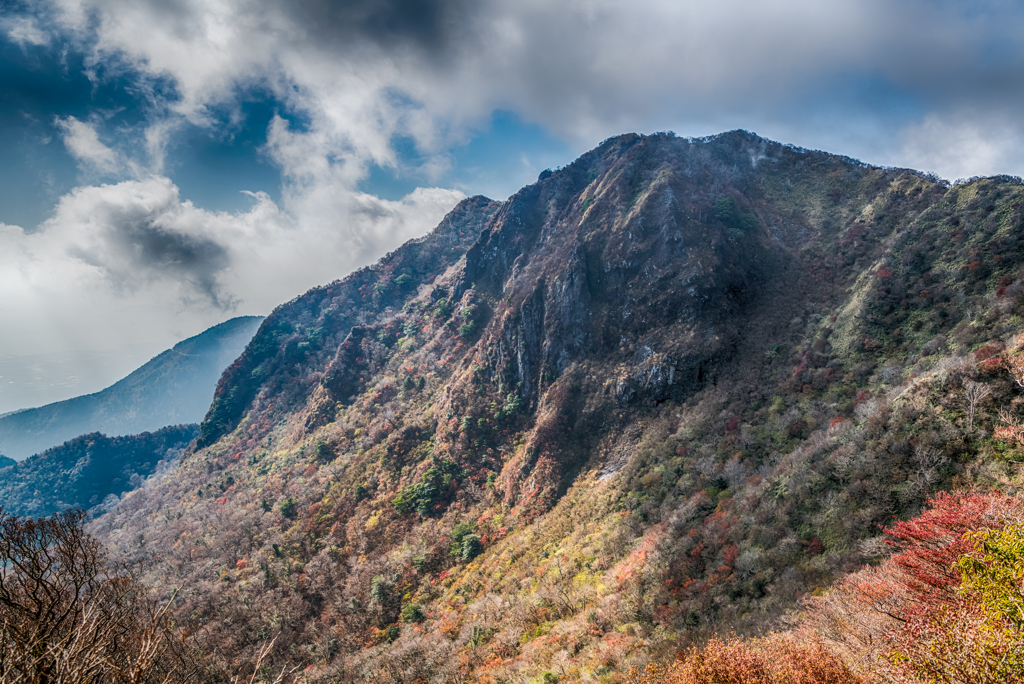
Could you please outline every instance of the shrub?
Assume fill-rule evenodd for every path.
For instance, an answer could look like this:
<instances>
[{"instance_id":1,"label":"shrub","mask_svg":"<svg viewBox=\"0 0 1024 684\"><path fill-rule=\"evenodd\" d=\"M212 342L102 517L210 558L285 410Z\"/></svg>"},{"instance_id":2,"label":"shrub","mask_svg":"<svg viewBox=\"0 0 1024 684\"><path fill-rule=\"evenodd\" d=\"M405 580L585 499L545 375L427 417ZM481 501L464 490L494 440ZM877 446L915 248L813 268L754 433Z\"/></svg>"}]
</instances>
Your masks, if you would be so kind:
<instances>
[{"instance_id":1,"label":"shrub","mask_svg":"<svg viewBox=\"0 0 1024 684\"><path fill-rule=\"evenodd\" d=\"M715 204L715 218L727 227L734 237L741 237L757 226L757 220L754 215L739 208L733 198L719 198Z\"/></svg>"},{"instance_id":2,"label":"shrub","mask_svg":"<svg viewBox=\"0 0 1024 684\"><path fill-rule=\"evenodd\" d=\"M455 462L448 458L440 459L435 458L432 467L426 471L420 481L403 487L397 496L392 500L392 504L399 513L416 512L423 517L430 515L437 504L447 500L454 482L463 476L462 471Z\"/></svg>"},{"instance_id":3,"label":"shrub","mask_svg":"<svg viewBox=\"0 0 1024 684\"><path fill-rule=\"evenodd\" d=\"M451 307L446 298L439 299L432 312L435 319L442 320L447 319L451 314Z\"/></svg>"},{"instance_id":4,"label":"shrub","mask_svg":"<svg viewBox=\"0 0 1024 684\"><path fill-rule=\"evenodd\" d=\"M390 602L393 586L384 576L378 575L371 580L370 597L372 601L380 605L385 605Z\"/></svg>"},{"instance_id":5,"label":"shrub","mask_svg":"<svg viewBox=\"0 0 1024 684\"><path fill-rule=\"evenodd\" d=\"M522 410L524 405L523 401L518 394L513 392L508 394L504 405L502 411L505 415L510 417L518 414Z\"/></svg>"},{"instance_id":6,"label":"shrub","mask_svg":"<svg viewBox=\"0 0 1024 684\"><path fill-rule=\"evenodd\" d=\"M423 621L426 616L420 605L415 603L409 603L403 609L401 615L401 621L408 623L418 623Z\"/></svg>"},{"instance_id":7,"label":"shrub","mask_svg":"<svg viewBox=\"0 0 1024 684\"><path fill-rule=\"evenodd\" d=\"M461 558L463 562L468 562L474 558L482 552L483 548L480 535L475 534L467 534L462 538L461 545Z\"/></svg>"},{"instance_id":8,"label":"shrub","mask_svg":"<svg viewBox=\"0 0 1024 684\"><path fill-rule=\"evenodd\" d=\"M334 455L331 445L326 441L321 439L316 442L315 452L316 458L320 461L326 461L331 460Z\"/></svg>"},{"instance_id":9,"label":"shrub","mask_svg":"<svg viewBox=\"0 0 1024 684\"><path fill-rule=\"evenodd\" d=\"M374 640L378 643L390 643L396 640L400 635L400 629L397 624L393 624L381 629L376 629L374 636Z\"/></svg>"},{"instance_id":10,"label":"shrub","mask_svg":"<svg viewBox=\"0 0 1024 684\"><path fill-rule=\"evenodd\" d=\"M475 530L475 523L468 521L464 521L457 524L453 529L451 535L451 542L450 555L455 558L464 558L463 544L466 538L470 536L476 537L477 544L479 544L479 537L474 534Z\"/></svg>"}]
</instances>

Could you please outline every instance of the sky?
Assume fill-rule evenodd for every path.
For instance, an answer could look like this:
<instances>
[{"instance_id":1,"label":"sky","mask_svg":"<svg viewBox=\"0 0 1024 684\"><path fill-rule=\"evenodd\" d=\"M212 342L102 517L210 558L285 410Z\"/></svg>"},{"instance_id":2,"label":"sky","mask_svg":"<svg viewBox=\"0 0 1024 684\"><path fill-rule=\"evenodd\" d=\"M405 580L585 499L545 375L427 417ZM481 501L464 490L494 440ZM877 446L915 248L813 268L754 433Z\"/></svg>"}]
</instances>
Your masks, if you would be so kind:
<instances>
[{"instance_id":1,"label":"sky","mask_svg":"<svg viewBox=\"0 0 1024 684\"><path fill-rule=\"evenodd\" d=\"M951 180L977 175L1024 174L1024 5L1010 0L744 0L692 1L520 0L0 0L0 413L99 389L176 342L235 315L268 314L276 305L372 262L406 240L426 233L462 198L480 193L502 201L547 168L561 167L609 136L672 130L680 136L703 136L740 128L786 143L843 154L874 164L918 168Z\"/></svg>"}]
</instances>

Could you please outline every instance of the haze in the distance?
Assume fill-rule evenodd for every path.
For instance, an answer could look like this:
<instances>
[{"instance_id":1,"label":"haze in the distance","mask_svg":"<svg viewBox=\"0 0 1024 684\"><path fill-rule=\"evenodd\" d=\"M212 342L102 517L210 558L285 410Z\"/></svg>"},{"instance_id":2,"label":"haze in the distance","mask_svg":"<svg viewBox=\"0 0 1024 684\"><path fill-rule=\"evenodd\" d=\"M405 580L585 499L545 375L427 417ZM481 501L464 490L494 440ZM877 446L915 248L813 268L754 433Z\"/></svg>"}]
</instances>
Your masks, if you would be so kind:
<instances>
[{"instance_id":1,"label":"haze in the distance","mask_svg":"<svg viewBox=\"0 0 1024 684\"><path fill-rule=\"evenodd\" d=\"M48 355L63 360L68 378L95 372L97 355L118 347L147 350L142 360L234 314L263 314L308 288L340 277L431 228L461 197L481 193L501 200L548 167L564 164L605 137L627 131L671 130L694 137L740 127L783 142L845 154L871 163L915 167L947 178L1024 172L1024 121L1017 115L1024 92L1024 8L1005 2L852 2L534 2L259 0L31 0L4 5L0 35L0 358ZM18 360L1 381L0 412L28 405L18 370L28 364ZM108 384L138 363L126 367L96 385Z\"/></svg>"}]
</instances>

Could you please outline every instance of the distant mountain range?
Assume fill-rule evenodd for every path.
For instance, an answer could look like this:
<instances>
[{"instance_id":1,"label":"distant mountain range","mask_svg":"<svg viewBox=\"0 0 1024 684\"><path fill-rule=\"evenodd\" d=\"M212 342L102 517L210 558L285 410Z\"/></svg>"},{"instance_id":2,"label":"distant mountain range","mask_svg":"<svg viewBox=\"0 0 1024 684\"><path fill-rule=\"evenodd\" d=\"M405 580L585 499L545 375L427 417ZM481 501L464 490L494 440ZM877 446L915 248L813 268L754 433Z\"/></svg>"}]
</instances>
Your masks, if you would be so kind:
<instances>
[{"instance_id":1,"label":"distant mountain range","mask_svg":"<svg viewBox=\"0 0 1024 684\"><path fill-rule=\"evenodd\" d=\"M240 355L262 321L262 317L248 316L231 319L182 342L157 356L120 381L100 392L0 416L0 453L19 460L53 447L78 436L98 432L108 435L131 435L160 429L166 426L200 422L209 407L215 386L223 370Z\"/></svg>"}]
</instances>

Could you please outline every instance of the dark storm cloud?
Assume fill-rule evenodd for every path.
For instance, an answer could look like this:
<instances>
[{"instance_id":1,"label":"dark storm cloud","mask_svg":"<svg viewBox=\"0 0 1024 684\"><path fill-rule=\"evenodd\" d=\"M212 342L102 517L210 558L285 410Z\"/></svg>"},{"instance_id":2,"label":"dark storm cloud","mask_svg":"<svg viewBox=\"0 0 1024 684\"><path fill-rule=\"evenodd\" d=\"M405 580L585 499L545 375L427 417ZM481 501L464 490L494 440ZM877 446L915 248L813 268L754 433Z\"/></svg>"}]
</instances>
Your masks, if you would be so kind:
<instances>
[{"instance_id":1,"label":"dark storm cloud","mask_svg":"<svg viewBox=\"0 0 1024 684\"><path fill-rule=\"evenodd\" d=\"M374 46L386 52L410 48L421 57L436 59L449 54L457 43L462 45L472 37L469 28L485 4L468 0L296 0L285 2L274 0L242 0L231 4L231 13L244 20L241 28L258 41L265 36L284 33L300 47L312 47L341 55ZM189 0L138 0L130 3L134 10L144 7L147 20L172 31L186 40L203 35L208 26L201 10L205 7ZM122 0L96 0L82 4L103 14L117 12L127 4Z\"/></svg>"},{"instance_id":2,"label":"dark storm cloud","mask_svg":"<svg viewBox=\"0 0 1024 684\"><path fill-rule=\"evenodd\" d=\"M150 217L114 227L111 237L123 252L131 255L135 268L156 271L173 278L188 281L199 295L218 308L227 309L234 305L234 299L224 291L219 281L219 276L230 264L228 252L224 246L209 238L169 230L159 225Z\"/></svg>"},{"instance_id":3,"label":"dark storm cloud","mask_svg":"<svg viewBox=\"0 0 1024 684\"><path fill-rule=\"evenodd\" d=\"M448 53L454 41L465 34L464 27L479 4L465 0L300 0L280 5L282 10L298 27L303 27L310 37L322 46L344 51L354 44L368 42L388 50L403 47L413 47L430 56L439 57Z\"/></svg>"},{"instance_id":4,"label":"dark storm cloud","mask_svg":"<svg viewBox=\"0 0 1024 684\"><path fill-rule=\"evenodd\" d=\"M109 259L110 251L104 254L78 246L68 247L68 254L102 270L113 287L122 292L130 292L160 277L188 284L193 295L215 307L226 310L233 308L238 301L220 285L220 276L230 265L229 253L224 246L211 239L168 231L148 220L127 219L124 223L110 225L105 247L118 254L115 260Z\"/></svg>"},{"instance_id":5,"label":"dark storm cloud","mask_svg":"<svg viewBox=\"0 0 1024 684\"><path fill-rule=\"evenodd\" d=\"M228 247L215 237L217 231L216 216L195 210L191 205L181 203L174 187L161 178L144 181L79 189L63 199L55 216L45 228L57 232L53 237L64 240L66 254L96 268L116 291L127 293L134 292L159 282L175 283L180 286L182 298L189 301L199 301L220 309L232 309L238 301L223 285L222 280L232 261Z\"/></svg>"}]
</instances>

